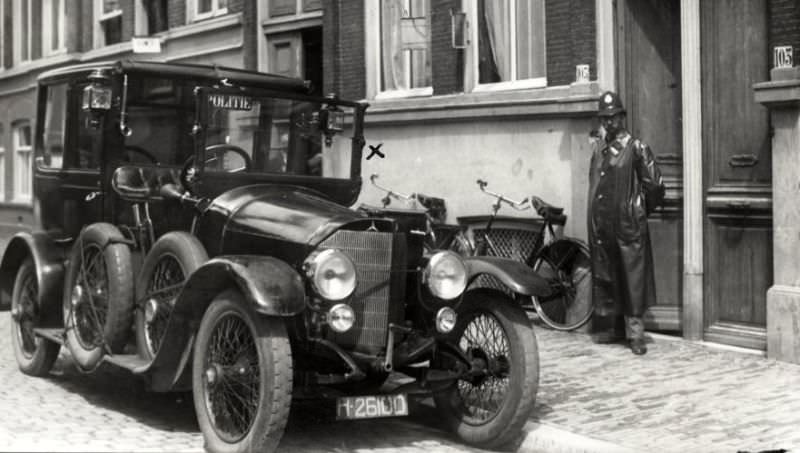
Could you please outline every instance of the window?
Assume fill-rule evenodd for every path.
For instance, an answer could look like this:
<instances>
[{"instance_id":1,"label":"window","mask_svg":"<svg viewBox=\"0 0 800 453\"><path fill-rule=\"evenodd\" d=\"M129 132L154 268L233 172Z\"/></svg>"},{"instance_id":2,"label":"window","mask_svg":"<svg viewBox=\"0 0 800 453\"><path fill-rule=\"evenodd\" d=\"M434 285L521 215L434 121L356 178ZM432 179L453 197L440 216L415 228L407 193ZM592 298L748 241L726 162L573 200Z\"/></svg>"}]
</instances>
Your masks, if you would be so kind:
<instances>
[{"instance_id":1,"label":"window","mask_svg":"<svg viewBox=\"0 0 800 453\"><path fill-rule=\"evenodd\" d=\"M94 44L96 48L102 47L122 42L122 11L119 0L95 0L95 14L96 20Z\"/></svg>"},{"instance_id":2,"label":"window","mask_svg":"<svg viewBox=\"0 0 800 453\"><path fill-rule=\"evenodd\" d=\"M43 50L43 54L46 56L65 51L65 8L65 0L51 0L43 3L43 28L42 32Z\"/></svg>"},{"instance_id":3,"label":"window","mask_svg":"<svg viewBox=\"0 0 800 453\"><path fill-rule=\"evenodd\" d=\"M472 45L466 59L466 87L476 91L544 87L546 83L546 60L545 7L544 0L511 0L505 1L471 0L464 3L471 23L476 25L470 29Z\"/></svg>"},{"instance_id":4,"label":"window","mask_svg":"<svg viewBox=\"0 0 800 453\"><path fill-rule=\"evenodd\" d=\"M16 124L13 128L14 166L15 183L14 186L14 201L24 203L29 203L31 199L32 189L32 142L31 127L28 121L23 121Z\"/></svg>"},{"instance_id":5,"label":"window","mask_svg":"<svg viewBox=\"0 0 800 453\"><path fill-rule=\"evenodd\" d=\"M366 32L367 96L371 98L390 98L420 96L429 96L433 94L432 83L430 28L430 0L386 0L379 2L367 1L365 5L366 9Z\"/></svg>"},{"instance_id":6,"label":"window","mask_svg":"<svg viewBox=\"0 0 800 453\"><path fill-rule=\"evenodd\" d=\"M32 58L32 41L33 31L32 8L33 4L32 0L15 0L13 4L13 10L19 13L13 14L14 26L13 36L14 46L14 59L15 63L29 62Z\"/></svg>"},{"instance_id":7,"label":"window","mask_svg":"<svg viewBox=\"0 0 800 453\"><path fill-rule=\"evenodd\" d=\"M226 14L228 2L227 0L190 0L189 4L190 14L190 20L193 21L201 20L220 15Z\"/></svg>"},{"instance_id":8,"label":"window","mask_svg":"<svg viewBox=\"0 0 800 453\"><path fill-rule=\"evenodd\" d=\"M65 142L67 95L67 84L47 86L47 94L46 109L44 118L42 144L43 142L43 154L40 165L45 168L56 169L62 168L63 162L63 154Z\"/></svg>"}]
</instances>

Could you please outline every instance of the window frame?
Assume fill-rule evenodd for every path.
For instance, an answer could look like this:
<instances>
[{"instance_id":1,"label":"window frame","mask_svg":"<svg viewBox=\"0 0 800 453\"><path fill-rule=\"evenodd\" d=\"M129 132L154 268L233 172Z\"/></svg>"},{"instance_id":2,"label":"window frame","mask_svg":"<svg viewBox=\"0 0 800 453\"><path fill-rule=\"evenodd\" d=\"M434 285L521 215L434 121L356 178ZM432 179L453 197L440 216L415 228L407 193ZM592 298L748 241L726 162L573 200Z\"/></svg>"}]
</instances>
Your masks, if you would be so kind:
<instances>
[{"instance_id":1,"label":"window frame","mask_svg":"<svg viewBox=\"0 0 800 453\"><path fill-rule=\"evenodd\" d=\"M97 49L112 45L119 44L123 42L121 39L119 43L108 44L106 38L106 33L103 22L123 16L123 11L121 6L114 10L108 13L103 13L103 0L94 0L94 21L93 48Z\"/></svg>"},{"instance_id":2,"label":"window frame","mask_svg":"<svg viewBox=\"0 0 800 453\"><path fill-rule=\"evenodd\" d=\"M47 4L43 4L42 19L42 53L43 57L51 56L66 53L66 36L65 32L66 24L66 15L65 10L66 4L66 0L50 0ZM52 7L53 1L59 5L59 17L54 18L52 12ZM53 48L52 45L54 27L56 31L58 42L58 47Z\"/></svg>"},{"instance_id":3,"label":"window frame","mask_svg":"<svg viewBox=\"0 0 800 453\"><path fill-rule=\"evenodd\" d=\"M210 0L211 4L211 10L203 13L199 12L199 2L202 0L189 0L187 3L187 23L196 22L220 16L227 14L229 6L221 7L219 5L219 0Z\"/></svg>"},{"instance_id":4,"label":"window frame","mask_svg":"<svg viewBox=\"0 0 800 453\"><path fill-rule=\"evenodd\" d=\"M478 0L465 0L463 4L469 25L468 30L469 44L465 52L464 81L465 92L492 92L541 88L547 88L547 74L541 77L527 79L504 81L492 83L479 83L479 35ZM542 42L542 57L546 66L547 62L546 43L546 35L547 19L543 0L541 0L541 20L544 28L542 32L545 38ZM509 32L513 34L510 40L511 47L508 53L515 56L513 61L512 68L516 69L516 21L511 21ZM509 4L511 9L510 13L511 17L516 17L517 0L512 0Z\"/></svg>"},{"instance_id":5,"label":"window frame","mask_svg":"<svg viewBox=\"0 0 800 453\"><path fill-rule=\"evenodd\" d=\"M0 202L5 202L7 189L5 185L6 181L5 175L6 171L6 153L5 130L4 125L0 122Z\"/></svg>"},{"instance_id":6,"label":"window frame","mask_svg":"<svg viewBox=\"0 0 800 453\"><path fill-rule=\"evenodd\" d=\"M433 95L433 86L420 87L402 90L381 91L382 81L381 36L382 31L381 24L381 1L365 0L365 23L366 47L365 58L367 79L366 83L367 99L389 99L423 97L429 97ZM431 1L429 3L429 10L427 16L429 25L433 14ZM432 53L432 43L429 43L428 53Z\"/></svg>"},{"instance_id":7,"label":"window frame","mask_svg":"<svg viewBox=\"0 0 800 453\"><path fill-rule=\"evenodd\" d=\"M18 120L12 124L12 140L14 171L13 193L12 198L13 202L23 204L29 204L32 202L33 190L33 167L34 163L33 156L33 132L32 125L30 120ZM29 174L27 180L27 184L23 188L23 180L20 176L21 162L22 159L26 159L28 163ZM20 141L22 128L28 128L30 142L26 145L22 145Z\"/></svg>"},{"instance_id":8,"label":"window frame","mask_svg":"<svg viewBox=\"0 0 800 453\"><path fill-rule=\"evenodd\" d=\"M13 25L13 61L15 65L32 62L33 46L33 39L32 35L33 29L33 22L31 10L33 5L33 0L13 0L12 7L12 11L14 12L12 21ZM23 43L22 35L23 31L22 16L20 13L22 8L23 2L27 5L27 23L23 25L27 32L27 42ZM26 45L26 53L23 59L23 44Z\"/></svg>"}]
</instances>

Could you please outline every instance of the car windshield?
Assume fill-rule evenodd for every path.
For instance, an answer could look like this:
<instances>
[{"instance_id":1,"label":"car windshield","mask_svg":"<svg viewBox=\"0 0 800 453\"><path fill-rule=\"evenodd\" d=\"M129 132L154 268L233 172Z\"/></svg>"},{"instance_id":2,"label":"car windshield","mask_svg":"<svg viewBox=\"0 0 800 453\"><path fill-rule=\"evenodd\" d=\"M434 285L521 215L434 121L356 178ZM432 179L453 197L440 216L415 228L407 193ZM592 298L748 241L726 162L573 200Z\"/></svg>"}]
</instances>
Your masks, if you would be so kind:
<instances>
[{"instance_id":1,"label":"car windshield","mask_svg":"<svg viewBox=\"0 0 800 453\"><path fill-rule=\"evenodd\" d=\"M295 99L256 97L211 92L205 98L208 103L205 133L204 171L210 172L245 173L272 173L350 179L353 132L353 109L324 100L319 102Z\"/></svg>"}]
</instances>

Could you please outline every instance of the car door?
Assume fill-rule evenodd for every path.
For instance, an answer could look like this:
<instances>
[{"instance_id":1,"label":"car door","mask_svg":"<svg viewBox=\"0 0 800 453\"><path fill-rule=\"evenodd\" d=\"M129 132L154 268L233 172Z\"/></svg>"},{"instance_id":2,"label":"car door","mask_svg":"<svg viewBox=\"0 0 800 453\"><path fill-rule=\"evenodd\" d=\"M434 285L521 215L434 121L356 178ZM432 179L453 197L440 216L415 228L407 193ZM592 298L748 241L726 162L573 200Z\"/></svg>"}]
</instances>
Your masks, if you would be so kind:
<instances>
[{"instance_id":1,"label":"car door","mask_svg":"<svg viewBox=\"0 0 800 453\"><path fill-rule=\"evenodd\" d=\"M42 228L65 238L76 238L83 226L103 219L102 163L101 158L102 136L101 129L91 122L91 113L80 108L81 94L87 83L70 83L65 81L48 84L40 87L37 121L37 155L34 182L35 195L39 208Z\"/></svg>"}]
</instances>

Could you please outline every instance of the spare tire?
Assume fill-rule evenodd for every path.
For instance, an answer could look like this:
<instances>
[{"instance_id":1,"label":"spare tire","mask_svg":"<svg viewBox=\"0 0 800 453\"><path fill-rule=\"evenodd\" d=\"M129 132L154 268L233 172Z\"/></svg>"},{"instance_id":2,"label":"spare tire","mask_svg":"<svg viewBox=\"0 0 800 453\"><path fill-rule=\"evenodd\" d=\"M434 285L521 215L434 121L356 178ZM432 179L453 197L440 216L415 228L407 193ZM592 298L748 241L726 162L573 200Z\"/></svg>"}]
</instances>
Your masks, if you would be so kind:
<instances>
[{"instance_id":1,"label":"spare tire","mask_svg":"<svg viewBox=\"0 0 800 453\"><path fill-rule=\"evenodd\" d=\"M156 241L144 261L136 283L136 306L135 324L137 347L140 356L151 361L157 353L164 335L176 299L190 275L208 260L207 252L198 239L189 233L181 231L174 231L164 235Z\"/></svg>"},{"instance_id":2,"label":"spare tire","mask_svg":"<svg viewBox=\"0 0 800 453\"><path fill-rule=\"evenodd\" d=\"M123 235L115 226L107 223L94 223L85 228L73 245L65 278L63 305L66 344L79 367L85 370L92 370L97 366L105 351L116 353L122 352L129 337L133 315L133 275L130 250Z\"/></svg>"}]
</instances>

